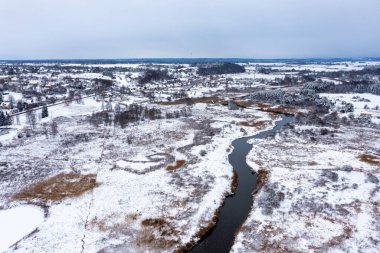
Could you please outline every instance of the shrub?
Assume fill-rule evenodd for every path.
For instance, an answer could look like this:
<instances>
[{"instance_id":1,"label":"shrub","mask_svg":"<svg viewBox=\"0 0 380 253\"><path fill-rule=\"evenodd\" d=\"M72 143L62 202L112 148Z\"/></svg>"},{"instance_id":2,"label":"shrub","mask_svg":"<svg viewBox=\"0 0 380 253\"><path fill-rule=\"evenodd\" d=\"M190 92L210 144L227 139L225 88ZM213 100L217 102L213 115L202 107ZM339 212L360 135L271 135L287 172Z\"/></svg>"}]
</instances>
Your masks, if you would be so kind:
<instances>
[{"instance_id":1,"label":"shrub","mask_svg":"<svg viewBox=\"0 0 380 253\"><path fill-rule=\"evenodd\" d=\"M334 182L337 182L339 177L338 174L332 171L328 170L323 170L321 174L321 176L326 178Z\"/></svg>"},{"instance_id":2,"label":"shrub","mask_svg":"<svg viewBox=\"0 0 380 253\"><path fill-rule=\"evenodd\" d=\"M202 151L201 149L200 154L202 157L206 155L207 153L207 151L203 150Z\"/></svg>"},{"instance_id":3,"label":"shrub","mask_svg":"<svg viewBox=\"0 0 380 253\"><path fill-rule=\"evenodd\" d=\"M278 192L274 190L271 186L272 185L267 185L263 187L263 189L262 194L258 200L258 204L261 209L262 207L262 213L265 215L270 215L273 213L273 209L281 207L280 206L280 202L282 202L285 198L285 194L282 192L278 191Z\"/></svg>"}]
</instances>

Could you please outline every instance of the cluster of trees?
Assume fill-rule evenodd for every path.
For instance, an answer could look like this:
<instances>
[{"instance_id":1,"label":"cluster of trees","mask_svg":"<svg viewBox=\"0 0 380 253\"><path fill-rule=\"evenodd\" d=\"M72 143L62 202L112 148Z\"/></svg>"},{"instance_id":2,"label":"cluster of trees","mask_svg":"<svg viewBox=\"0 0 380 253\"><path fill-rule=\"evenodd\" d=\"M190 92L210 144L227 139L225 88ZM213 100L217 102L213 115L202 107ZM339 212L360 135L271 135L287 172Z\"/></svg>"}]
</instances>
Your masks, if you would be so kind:
<instances>
[{"instance_id":1,"label":"cluster of trees","mask_svg":"<svg viewBox=\"0 0 380 253\"><path fill-rule=\"evenodd\" d=\"M143 85L149 83L153 81L157 81L169 79L171 78L169 75L167 70L165 69L153 70L155 69L149 69L144 72L144 74L138 79L138 83L141 85Z\"/></svg>"},{"instance_id":2,"label":"cluster of trees","mask_svg":"<svg viewBox=\"0 0 380 253\"><path fill-rule=\"evenodd\" d=\"M329 89L333 86L334 86L334 83L329 82L325 82L321 81L323 82L309 82L304 84L303 89L304 90L314 90L316 92L323 92L328 90Z\"/></svg>"},{"instance_id":3,"label":"cluster of trees","mask_svg":"<svg viewBox=\"0 0 380 253\"><path fill-rule=\"evenodd\" d=\"M188 96L187 92L185 90L181 90L177 92L174 92L172 96L173 96L174 99L178 99L187 98Z\"/></svg>"},{"instance_id":4,"label":"cluster of trees","mask_svg":"<svg viewBox=\"0 0 380 253\"><path fill-rule=\"evenodd\" d=\"M112 87L114 83L112 80L105 79L99 78L97 78L93 80L94 83L93 90L95 93L100 94L105 91Z\"/></svg>"},{"instance_id":5,"label":"cluster of trees","mask_svg":"<svg viewBox=\"0 0 380 253\"><path fill-rule=\"evenodd\" d=\"M354 105L350 103L347 103L343 104L340 108L339 106L339 110L341 113L345 113L354 112Z\"/></svg>"},{"instance_id":6,"label":"cluster of trees","mask_svg":"<svg viewBox=\"0 0 380 253\"><path fill-rule=\"evenodd\" d=\"M307 75L296 76L290 75L285 75L285 77L284 78L280 78L276 77L275 80L270 82L270 85L279 86L290 86L299 85L300 83L311 82L315 81L316 80L313 76Z\"/></svg>"},{"instance_id":7,"label":"cluster of trees","mask_svg":"<svg viewBox=\"0 0 380 253\"><path fill-rule=\"evenodd\" d=\"M270 74L274 72L278 72L269 67L259 67L258 69L257 67L257 72L261 74Z\"/></svg>"},{"instance_id":8,"label":"cluster of trees","mask_svg":"<svg viewBox=\"0 0 380 253\"><path fill-rule=\"evenodd\" d=\"M183 108L182 109L171 112L169 112L165 113L165 118L169 119L176 118L184 117L188 117L192 115L191 109L187 107Z\"/></svg>"},{"instance_id":9,"label":"cluster of trees","mask_svg":"<svg viewBox=\"0 0 380 253\"><path fill-rule=\"evenodd\" d=\"M359 83L353 81L348 83L336 85L334 83L328 82L310 82L305 84L303 88L304 90L306 89L313 90L316 92L342 93L371 93L376 95L380 95L380 83L372 84L364 84L359 82Z\"/></svg>"},{"instance_id":10,"label":"cluster of trees","mask_svg":"<svg viewBox=\"0 0 380 253\"><path fill-rule=\"evenodd\" d=\"M150 108L137 104L132 104L122 109L117 104L113 113L109 111L104 111L92 114L89 120L91 124L97 126L101 124L108 125L112 125L119 126L124 129L128 124L140 121L149 120L154 120L166 118L167 119L191 116L191 110L188 108L183 108L179 110L171 112L166 112L164 115L159 108Z\"/></svg>"},{"instance_id":11,"label":"cluster of trees","mask_svg":"<svg viewBox=\"0 0 380 253\"><path fill-rule=\"evenodd\" d=\"M340 117L339 116L338 112L342 110L342 108L338 108L338 110L335 110L329 113L327 113L319 108L315 108L307 113L300 112L295 116L294 123L301 125L312 125L325 127L325 126L337 128L341 125L353 125L369 127L373 127L375 125L371 121L371 117L367 115L363 114L356 117L353 113L349 113L348 115ZM351 104L347 103L347 108L345 108L347 112L351 110ZM325 135L329 133L329 132L325 130L321 130L321 135Z\"/></svg>"},{"instance_id":12,"label":"cluster of trees","mask_svg":"<svg viewBox=\"0 0 380 253\"><path fill-rule=\"evenodd\" d=\"M42 110L41 117L44 118L48 117L48 109L46 105L42 107Z\"/></svg>"},{"instance_id":13,"label":"cluster of trees","mask_svg":"<svg viewBox=\"0 0 380 253\"><path fill-rule=\"evenodd\" d=\"M251 94L251 101L262 102L269 102L275 104L296 106L307 107L322 107L327 109L332 107L332 102L328 99L324 97L320 97L314 90L304 89L298 94L294 94L287 92L283 90L264 90L255 92Z\"/></svg>"},{"instance_id":14,"label":"cluster of trees","mask_svg":"<svg viewBox=\"0 0 380 253\"><path fill-rule=\"evenodd\" d=\"M27 110L25 116L26 114L26 119L28 124L34 129L37 123L37 117L35 111L31 110ZM13 120L12 116L7 113L5 113L2 111L0 111L0 126L6 126L11 125L13 124ZM41 118L45 118L48 117L48 109L46 105L42 107ZM16 124L20 124L19 121L19 115L16 115Z\"/></svg>"},{"instance_id":15,"label":"cluster of trees","mask_svg":"<svg viewBox=\"0 0 380 253\"><path fill-rule=\"evenodd\" d=\"M361 70L341 71L325 71L318 73L321 75L332 78L343 78L347 80L349 79L352 80L357 79L368 80L368 77L374 76L379 76L380 74L380 68L378 67L368 67Z\"/></svg>"},{"instance_id":16,"label":"cluster of trees","mask_svg":"<svg viewBox=\"0 0 380 253\"><path fill-rule=\"evenodd\" d=\"M3 126L12 125L13 121L12 122L12 117L6 113L5 115L3 111L0 111L0 126Z\"/></svg>"},{"instance_id":17,"label":"cluster of trees","mask_svg":"<svg viewBox=\"0 0 380 253\"><path fill-rule=\"evenodd\" d=\"M234 63L230 63L226 62L224 63L216 63L202 64L198 67L197 74L202 76L211 75L229 74L238 73L245 73L245 71L246 71L244 67Z\"/></svg>"},{"instance_id":18,"label":"cluster of trees","mask_svg":"<svg viewBox=\"0 0 380 253\"><path fill-rule=\"evenodd\" d=\"M374 84L361 84L347 83L349 84L336 85L332 87L328 90L328 92L335 93L371 93L376 95L380 95L380 83Z\"/></svg>"}]
</instances>

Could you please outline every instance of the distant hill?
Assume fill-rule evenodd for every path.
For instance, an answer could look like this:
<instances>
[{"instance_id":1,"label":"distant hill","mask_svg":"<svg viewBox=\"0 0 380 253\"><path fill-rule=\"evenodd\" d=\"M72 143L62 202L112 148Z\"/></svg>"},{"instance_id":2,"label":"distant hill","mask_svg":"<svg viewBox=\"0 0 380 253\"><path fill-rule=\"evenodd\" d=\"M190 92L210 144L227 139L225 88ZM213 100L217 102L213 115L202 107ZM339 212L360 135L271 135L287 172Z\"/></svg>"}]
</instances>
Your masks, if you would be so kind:
<instances>
[{"instance_id":1,"label":"distant hill","mask_svg":"<svg viewBox=\"0 0 380 253\"><path fill-rule=\"evenodd\" d=\"M197 67L198 65L198 69L197 74L202 76L209 75L230 74L237 73L243 73L246 71L244 67L234 63L225 62L223 63L208 63L196 64Z\"/></svg>"}]
</instances>

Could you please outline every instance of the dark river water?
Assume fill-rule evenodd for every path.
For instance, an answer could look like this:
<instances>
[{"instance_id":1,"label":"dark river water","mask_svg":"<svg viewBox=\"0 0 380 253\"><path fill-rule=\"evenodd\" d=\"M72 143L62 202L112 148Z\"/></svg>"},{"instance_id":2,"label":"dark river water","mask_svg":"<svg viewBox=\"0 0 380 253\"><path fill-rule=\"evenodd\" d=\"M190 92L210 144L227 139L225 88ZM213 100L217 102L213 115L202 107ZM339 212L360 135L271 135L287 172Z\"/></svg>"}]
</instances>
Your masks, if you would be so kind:
<instances>
[{"instance_id":1,"label":"dark river water","mask_svg":"<svg viewBox=\"0 0 380 253\"><path fill-rule=\"evenodd\" d=\"M229 161L237 173L238 179L238 185L233 196L227 197L223 205L220 210L219 219L215 227L201 239L202 240L187 252L196 253L200 252L205 253L221 253L230 251L234 238L234 236L240 226L246 219L251 209L253 203L252 194L256 187L256 179L257 175L253 173L251 168L246 162L246 156L252 148L252 144L248 144L247 141L254 138L258 139L265 138L277 131L281 130L283 126L292 121L293 116L288 116L282 115L282 120L277 122L275 128L261 132L253 136L245 137L237 139L232 142L233 150L229 157Z\"/></svg>"}]
</instances>

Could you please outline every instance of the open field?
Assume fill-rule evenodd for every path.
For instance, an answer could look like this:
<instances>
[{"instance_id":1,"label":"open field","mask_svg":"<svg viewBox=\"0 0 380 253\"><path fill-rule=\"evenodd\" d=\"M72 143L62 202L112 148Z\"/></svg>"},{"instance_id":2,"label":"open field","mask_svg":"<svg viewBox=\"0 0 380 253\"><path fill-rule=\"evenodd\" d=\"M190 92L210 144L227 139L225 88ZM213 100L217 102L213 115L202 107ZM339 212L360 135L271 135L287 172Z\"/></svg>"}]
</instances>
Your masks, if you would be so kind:
<instances>
[{"instance_id":1,"label":"open field","mask_svg":"<svg viewBox=\"0 0 380 253\"><path fill-rule=\"evenodd\" d=\"M376 252L379 247L380 157L380 113L380 62L322 62L320 63L240 63L236 67L245 69L244 73L200 75L198 64L121 64L34 63L26 64L0 63L0 125L0 220L8 220L7 227L0 226L0 251L11 252L184 252L195 245L207 245L207 237L218 222L225 221L223 207L241 191L247 198L245 215L240 215L238 224L246 219L237 231L234 227L229 239L235 240L232 248L222 248L223 252L338 252ZM257 174L246 180L253 189L240 188L245 177L238 177L237 169L246 167ZM271 129L263 139L250 139L252 145L245 143L233 149L232 142L239 138L262 134ZM228 158L231 153L244 156L248 153L246 166L232 166ZM278 129L276 124L284 115L293 122ZM245 203L239 203L232 211L238 215Z\"/></svg>"}]
</instances>

